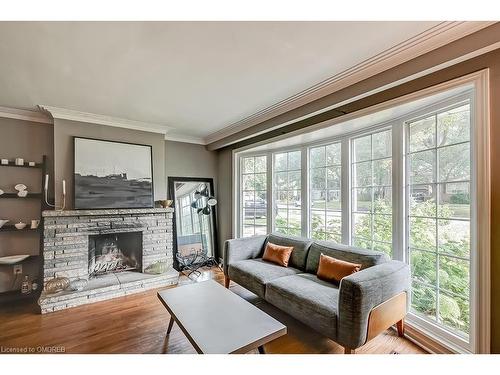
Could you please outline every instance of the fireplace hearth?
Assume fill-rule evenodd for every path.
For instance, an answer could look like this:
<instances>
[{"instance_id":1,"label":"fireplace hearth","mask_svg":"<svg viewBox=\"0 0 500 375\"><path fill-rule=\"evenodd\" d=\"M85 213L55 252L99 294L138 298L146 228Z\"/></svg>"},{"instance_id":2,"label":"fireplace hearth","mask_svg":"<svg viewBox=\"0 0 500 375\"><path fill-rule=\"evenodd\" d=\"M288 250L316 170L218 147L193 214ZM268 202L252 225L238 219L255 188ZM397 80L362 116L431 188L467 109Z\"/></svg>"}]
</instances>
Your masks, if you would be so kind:
<instances>
[{"instance_id":1,"label":"fireplace hearth","mask_svg":"<svg viewBox=\"0 0 500 375\"><path fill-rule=\"evenodd\" d=\"M142 232L125 232L123 233L90 235L88 240L89 244L89 278L111 272L130 271L142 272Z\"/></svg>"}]
</instances>

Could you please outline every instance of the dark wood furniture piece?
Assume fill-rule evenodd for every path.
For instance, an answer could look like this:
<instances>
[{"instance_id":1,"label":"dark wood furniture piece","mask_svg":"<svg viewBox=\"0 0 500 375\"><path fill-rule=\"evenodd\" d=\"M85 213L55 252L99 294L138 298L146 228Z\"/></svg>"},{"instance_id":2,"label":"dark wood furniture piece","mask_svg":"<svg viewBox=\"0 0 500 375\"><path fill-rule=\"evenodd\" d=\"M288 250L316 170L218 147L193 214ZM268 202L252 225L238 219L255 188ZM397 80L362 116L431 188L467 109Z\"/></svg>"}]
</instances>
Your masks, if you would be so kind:
<instances>
[{"instance_id":1,"label":"dark wood furniture piece","mask_svg":"<svg viewBox=\"0 0 500 375\"><path fill-rule=\"evenodd\" d=\"M0 164L0 167L32 169L41 173L40 180L40 192L29 192L26 197L19 197L17 193L7 192L0 195L0 199L13 199L29 201L39 201L40 209L40 223L37 229L31 229L29 222L24 229L19 230L12 224L3 226L0 230L0 235L3 236L14 232L20 232L12 235L25 235L29 233L37 233L40 239L38 253L32 255L19 263L24 263L37 262L38 268L38 274L39 286L38 290L29 294L22 294L19 289L0 293L0 304L24 300L32 300L38 297L43 287L43 234L41 230L43 227L41 211L49 209L45 202L43 192L45 175L47 174L48 168L46 155L43 155L41 163L36 163L35 166L31 166L26 162L22 165L15 165L15 160L9 160L9 164L6 165ZM0 265L1 268L8 267L13 267L13 265ZM6 181L1 181L2 186L6 185ZM1 254L1 256L8 256L13 254Z\"/></svg>"},{"instance_id":2,"label":"dark wood furniture piece","mask_svg":"<svg viewBox=\"0 0 500 375\"><path fill-rule=\"evenodd\" d=\"M287 328L281 323L253 305L212 280L183 286L158 292L158 298L168 311L171 316L167 332L168 337L175 321L198 353L221 354L246 353L257 348L263 354L265 344L286 334Z\"/></svg>"}]
</instances>

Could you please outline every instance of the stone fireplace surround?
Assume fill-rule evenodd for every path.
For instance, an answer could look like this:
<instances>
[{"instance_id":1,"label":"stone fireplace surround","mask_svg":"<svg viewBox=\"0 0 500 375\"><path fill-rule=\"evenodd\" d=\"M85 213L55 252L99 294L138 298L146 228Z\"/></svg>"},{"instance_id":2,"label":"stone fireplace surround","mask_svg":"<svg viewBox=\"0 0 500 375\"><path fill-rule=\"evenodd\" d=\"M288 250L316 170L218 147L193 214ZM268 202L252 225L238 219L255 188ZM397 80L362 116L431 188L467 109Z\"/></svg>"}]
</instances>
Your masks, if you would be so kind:
<instances>
[{"instance_id":1,"label":"stone fireplace surround","mask_svg":"<svg viewBox=\"0 0 500 375\"><path fill-rule=\"evenodd\" d=\"M67 290L49 295L44 289L39 300L42 314L139 292L149 289L177 284L178 274L172 267L173 261L173 230L172 226L173 208L156 209L117 209L95 210L43 211L43 231L44 263L43 268L44 286L49 280L60 276L67 277L71 280L82 279L88 280L87 286L81 291ZM89 246L88 239L90 235L135 232L142 232L142 272L126 271L106 274L89 278L88 261ZM143 273L148 266L161 261L166 261L169 266L169 272L162 274L151 274Z\"/></svg>"}]
</instances>

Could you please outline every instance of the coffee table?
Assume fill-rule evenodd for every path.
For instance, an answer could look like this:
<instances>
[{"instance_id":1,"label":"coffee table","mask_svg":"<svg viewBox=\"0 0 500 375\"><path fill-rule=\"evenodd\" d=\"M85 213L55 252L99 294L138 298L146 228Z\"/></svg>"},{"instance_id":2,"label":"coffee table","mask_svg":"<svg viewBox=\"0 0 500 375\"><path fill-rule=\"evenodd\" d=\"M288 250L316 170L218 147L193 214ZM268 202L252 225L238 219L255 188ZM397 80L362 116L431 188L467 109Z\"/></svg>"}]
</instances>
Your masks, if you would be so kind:
<instances>
[{"instance_id":1,"label":"coffee table","mask_svg":"<svg viewBox=\"0 0 500 375\"><path fill-rule=\"evenodd\" d=\"M284 325L234 293L212 280L202 282L178 287L158 292L158 297L171 316L167 332L168 337L175 321L198 353L222 354L245 353L257 348L262 355L264 352L263 345L287 333L287 329Z\"/></svg>"}]
</instances>

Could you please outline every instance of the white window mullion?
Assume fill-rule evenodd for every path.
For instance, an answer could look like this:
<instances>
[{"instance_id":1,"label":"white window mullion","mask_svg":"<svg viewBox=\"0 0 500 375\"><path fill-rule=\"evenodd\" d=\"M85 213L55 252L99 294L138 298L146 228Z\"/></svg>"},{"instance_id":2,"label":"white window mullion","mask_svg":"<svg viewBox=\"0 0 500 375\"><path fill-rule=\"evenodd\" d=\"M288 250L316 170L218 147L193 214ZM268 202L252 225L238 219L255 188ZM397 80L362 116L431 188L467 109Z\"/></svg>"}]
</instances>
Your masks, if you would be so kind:
<instances>
[{"instance_id":1,"label":"white window mullion","mask_svg":"<svg viewBox=\"0 0 500 375\"><path fill-rule=\"evenodd\" d=\"M409 262L408 254L406 254L405 227L405 207L406 201L405 196L406 192L405 185L405 162L404 151L405 147L404 124L399 122L392 125L392 147L393 157L392 156L393 169L392 173L393 183L393 259Z\"/></svg>"},{"instance_id":2,"label":"white window mullion","mask_svg":"<svg viewBox=\"0 0 500 375\"><path fill-rule=\"evenodd\" d=\"M341 201L342 233L342 243L349 244L351 240L351 182L351 170L350 165L351 161L350 154L350 140L346 138L341 141Z\"/></svg>"},{"instance_id":3,"label":"white window mullion","mask_svg":"<svg viewBox=\"0 0 500 375\"><path fill-rule=\"evenodd\" d=\"M269 153L266 160L267 164L266 171L267 169L266 180L266 186L267 204L266 209L267 207L267 232L270 233L274 231L275 212L274 208L275 202L274 190L275 191L273 180L274 172L273 166L274 162L274 154Z\"/></svg>"},{"instance_id":4,"label":"white window mullion","mask_svg":"<svg viewBox=\"0 0 500 375\"><path fill-rule=\"evenodd\" d=\"M301 232L303 237L309 237L310 233L310 220L309 197L309 183L308 179L309 175L308 170L308 147L302 147L301 150L301 208Z\"/></svg>"}]
</instances>

